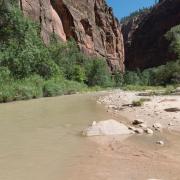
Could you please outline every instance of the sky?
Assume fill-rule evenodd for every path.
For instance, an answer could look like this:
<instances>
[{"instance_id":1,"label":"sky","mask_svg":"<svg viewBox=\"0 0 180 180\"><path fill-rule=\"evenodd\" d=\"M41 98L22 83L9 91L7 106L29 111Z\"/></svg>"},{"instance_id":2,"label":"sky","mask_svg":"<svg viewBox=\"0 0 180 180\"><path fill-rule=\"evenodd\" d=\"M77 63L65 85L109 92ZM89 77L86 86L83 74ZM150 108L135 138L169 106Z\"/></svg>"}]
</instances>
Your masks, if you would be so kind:
<instances>
[{"instance_id":1,"label":"sky","mask_svg":"<svg viewBox=\"0 0 180 180\"><path fill-rule=\"evenodd\" d=\"M148 7L154 4L155 0L106 0L109 6L111 6L113 9L113 11L116 17L120 19L125 16L127 16L131 13L139 9L144 7Z\"/></svg>"}]
</instances>

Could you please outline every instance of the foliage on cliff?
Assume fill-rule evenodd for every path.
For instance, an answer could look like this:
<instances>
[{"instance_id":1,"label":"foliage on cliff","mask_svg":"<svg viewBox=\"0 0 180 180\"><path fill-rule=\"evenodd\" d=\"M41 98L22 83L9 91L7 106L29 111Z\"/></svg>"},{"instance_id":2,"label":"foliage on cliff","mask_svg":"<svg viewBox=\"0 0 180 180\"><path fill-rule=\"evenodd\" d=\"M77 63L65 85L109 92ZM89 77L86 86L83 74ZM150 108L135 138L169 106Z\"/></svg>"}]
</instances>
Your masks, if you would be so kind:
<instances>
[{"instance_id":1,"label":"foliage on cliff","mask_svg":"<svg viewBox=\"0 0 180 180\"><path fill-rule=\"evenodd\" d=\"M170 31L167 32L165 36L167 40L168 40L170 45L169 44L169 49L170 53L175 54L175 58L176 56L179 60L180 58L180 25L178 25L176 26L171 28Z\"/></svg>"},{"instance_id":2,"label":"foliage on cliff","mask_svg":"<svg viewBox=\"0 0 180 180\"><path fill-rule=\"evenodd\" d=\"M14 6L12 6L0 13L0 21L1 25L0 32L0 79L1 83L0 88L0 102L4 102L21 99L26 99L44 96L49 96L73 93L79 91L87 86L109 86L111 83L111 78L106 61L102 59L92 58L86 56L80 52L75 42L72 40L66 43L62 43L56 40L56 37L52 37L52 41L47 47L43 42L40 36L40 29L38 25L24 17L19 9Z\"/></svg>"},{"instance_id":3,"label":"foliage on cliff","mask_svg":"<svg viewBox=\"0 0 180 180\"><path fill-rule=\"evenodd\" d=\"M153 7L148 7L150 8L143 8L133 12L128 16L126 16L122 18L121 18L120 22L122 23L125 23L133 19L134 18L142 15L150 12L152 8Z\"/></svg>"}]
</instances>

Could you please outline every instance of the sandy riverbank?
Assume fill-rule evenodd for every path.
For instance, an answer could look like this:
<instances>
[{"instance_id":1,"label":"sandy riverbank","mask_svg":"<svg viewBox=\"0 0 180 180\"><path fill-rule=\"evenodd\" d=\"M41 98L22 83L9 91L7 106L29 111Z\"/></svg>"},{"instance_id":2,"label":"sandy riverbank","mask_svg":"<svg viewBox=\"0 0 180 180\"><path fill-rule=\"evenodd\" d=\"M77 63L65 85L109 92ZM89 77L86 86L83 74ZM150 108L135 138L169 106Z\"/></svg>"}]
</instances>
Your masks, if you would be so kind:
<instances>
[{"instance_id":1,"label":"sandy riverbank","mask_svg":"<svg viewBox=\"0 0 180 180\"><path fill-rule=\"evenodd\" d=\"M142 93L140 92L131 92L119 90L109 92L107 95L99 97L98 103L104 104L107 108L110 113L112 113L117 116L120 115L126 118L128 122L128 124L131 124L133 120L138 119L142 119L148 127L152 128L153 124L155 123L159 123L161 124L163 128L167 128L170 130L176 130L180 131L180 111L171 112L167 112L169 108L173 108L180 109L180 95L150 96L140 96L138 95ZM148 99L148 101L145 101L142 105L137 107L131 106L132 102L140 100L141 99Z\"/></svg>"}]
</instances>

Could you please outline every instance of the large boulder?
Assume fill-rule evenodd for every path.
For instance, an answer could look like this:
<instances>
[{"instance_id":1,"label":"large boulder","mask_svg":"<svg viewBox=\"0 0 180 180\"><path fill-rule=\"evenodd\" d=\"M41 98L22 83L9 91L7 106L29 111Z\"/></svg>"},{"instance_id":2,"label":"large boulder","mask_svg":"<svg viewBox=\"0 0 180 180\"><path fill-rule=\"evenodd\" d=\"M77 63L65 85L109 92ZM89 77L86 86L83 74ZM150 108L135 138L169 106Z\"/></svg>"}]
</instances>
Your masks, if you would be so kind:
<instances>
[{"instance_id":1,"label":"large boulder","mask_svg":"<svg viewBox=\"0 0 180 180\"><path fill-rule=\"evenodd\" d=\"M110 120L102 121L101 121L97 123L94 122L94 123L83 131L83 135L86 136L100 136L117 135L127 135L133 133L132 131L128 129L128 127L123 124L118 122L118 121L111 119Z\"/></svg>"}]
</instances>

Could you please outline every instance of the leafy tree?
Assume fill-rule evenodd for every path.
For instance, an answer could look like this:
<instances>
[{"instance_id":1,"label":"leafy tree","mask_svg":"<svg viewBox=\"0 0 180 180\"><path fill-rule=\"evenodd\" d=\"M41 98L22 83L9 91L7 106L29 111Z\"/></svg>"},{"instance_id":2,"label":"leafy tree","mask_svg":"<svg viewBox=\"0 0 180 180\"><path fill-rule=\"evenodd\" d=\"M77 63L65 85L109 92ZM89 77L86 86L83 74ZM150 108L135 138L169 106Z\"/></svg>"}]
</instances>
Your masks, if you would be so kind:
<instances>
[{"instance_id":1,"label":"leafy tree","mask_svg":"<svg viewBox=\"0 0 180 180\"><path fill-rule=\"evenodd\" d=\"M45 46L41 39L39 35L39 29L37 25L23 17L21 11L16 8L12 8L10 12L7 12L3 14L5 22L6 22L4 26L0 29L0 37L6 37L1 40L0 53L0 66L4 66L8 68L13 76L17 78L23 78L28 76L32 74L38 74L46 78L47 78L58 72L58 68L52 59L48 50Z\"/></svg>"},{"instance_id":2,"label":"leafy tree","mask_svg":"<svg viewBox=\"0 0 180 180\"><path fill-rule=\"evenodd\" d=\"M169 42L170 43L169 47L169 51L177 56L178 59L180 59L180 25L178 25L174 27L170 29L171 30L167 32L165 36L166 38Z\"/></svg>"}]
</instances>

